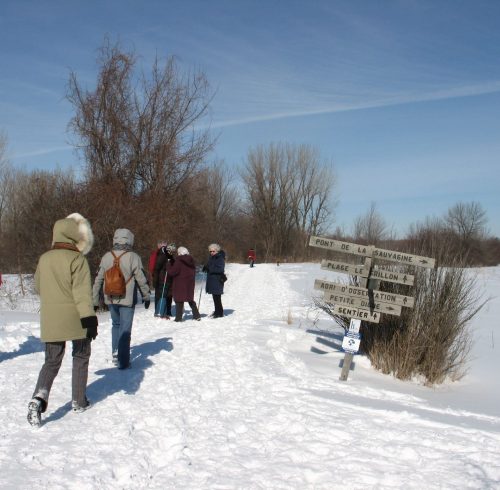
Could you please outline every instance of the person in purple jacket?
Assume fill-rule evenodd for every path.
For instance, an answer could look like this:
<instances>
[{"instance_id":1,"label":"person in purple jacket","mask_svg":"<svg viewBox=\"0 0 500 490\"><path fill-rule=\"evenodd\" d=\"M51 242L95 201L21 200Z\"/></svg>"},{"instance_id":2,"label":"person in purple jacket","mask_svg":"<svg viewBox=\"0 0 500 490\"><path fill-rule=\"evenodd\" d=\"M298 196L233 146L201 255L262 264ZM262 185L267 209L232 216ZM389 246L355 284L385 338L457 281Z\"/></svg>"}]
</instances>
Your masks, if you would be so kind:
<instances>
[{"instance_id":1,"label":"person in purple jacket","mask_svg":"<svg viewBox=\"0 0 500 490\"><path fill-rule=\"evenodd\" d=\"M187 302L192 309L193 319L200 321L201 317L194 299L195 279L196 272L194 259L189 253L188 249L180 246L177 250L178 257L173 264L167 263L167 272L168 276L173 277L172 293L176 308L175 322L182 322L184 310L184 302Z\"/></svg>"}]
</instances>

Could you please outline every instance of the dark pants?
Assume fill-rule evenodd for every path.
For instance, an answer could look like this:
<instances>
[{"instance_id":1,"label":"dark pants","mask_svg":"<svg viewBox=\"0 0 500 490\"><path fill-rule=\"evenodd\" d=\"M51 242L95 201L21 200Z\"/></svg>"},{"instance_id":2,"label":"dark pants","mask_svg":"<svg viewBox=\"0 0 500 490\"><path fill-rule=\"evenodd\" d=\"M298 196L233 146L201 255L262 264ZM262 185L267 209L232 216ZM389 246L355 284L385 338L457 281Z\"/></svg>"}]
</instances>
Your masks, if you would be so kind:
<instances>
[{"instance_id":1,"label":"dark pants","mask_svg":"<svg viewBox=\"0 0 500 490\"><path fill-rule=\"evenodd\" d=\"M45 343L45 361L40 371L33 397L37 397L44 400L42 411L45 411L48 403L49 396L53 382L59 371L65 352L66 342L63 341L59 342L49 342ZM73 359L72 372L72 401L76 402L79 406L84 406L87 404L86 399L86 390L88 375L88 368L91 351L91 339L72 340L72 355Z\"/></svg>"},{"instance_id":2,"label":"dark pants","mask_svg":"<svg viewBox=\"0 0 500 490\"><path fill-rule=\"evenodd\" d=\"M215 309L214 314L215 317L222 317L224 314L222 305L221 296L220 294L213 294L213 300Z\"/></svg>"},{"instance_id":3,"label":"dark pants","mask_svg":"<svg viewBox=\"0 0 500 490\"><path fill-rule=\"evenodd\" d=\"M184 308L184 302L177 302L175 303L176 307L176 312L175 321L179 322L182 321L183 314ZM199 319L200 315L195 301L189 301L188 303L191 308L193 316L193 319Z\"/></svg>"}]
</instances>

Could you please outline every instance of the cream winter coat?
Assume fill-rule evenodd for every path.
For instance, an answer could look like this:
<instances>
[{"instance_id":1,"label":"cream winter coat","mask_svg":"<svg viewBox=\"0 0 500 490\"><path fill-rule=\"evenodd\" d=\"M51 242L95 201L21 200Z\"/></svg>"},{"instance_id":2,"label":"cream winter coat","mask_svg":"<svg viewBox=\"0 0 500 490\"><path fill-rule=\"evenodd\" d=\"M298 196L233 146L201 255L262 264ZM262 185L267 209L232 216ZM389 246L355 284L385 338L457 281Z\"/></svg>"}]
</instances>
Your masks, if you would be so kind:
<instances>
[{"instance_id":1,"label":"cream winter coat","mask_svg":"<svg viewBox=\"0 0 500 490\"><path fill-rule=\"evenodd\" d=\"M83 255L89 252L93 244L93 235L88 221L77 212L64 219L58 220L53 226L53 244L64 244L77 250L55 248L45 253L40 257L35 274L35 287L40 296L40 312L41 340L45 342L51 342L81 339L86 338L86 330L82 328L81 318L95 316L92 302L90 269L87 260Z\"/></svg>"}]
</instances>

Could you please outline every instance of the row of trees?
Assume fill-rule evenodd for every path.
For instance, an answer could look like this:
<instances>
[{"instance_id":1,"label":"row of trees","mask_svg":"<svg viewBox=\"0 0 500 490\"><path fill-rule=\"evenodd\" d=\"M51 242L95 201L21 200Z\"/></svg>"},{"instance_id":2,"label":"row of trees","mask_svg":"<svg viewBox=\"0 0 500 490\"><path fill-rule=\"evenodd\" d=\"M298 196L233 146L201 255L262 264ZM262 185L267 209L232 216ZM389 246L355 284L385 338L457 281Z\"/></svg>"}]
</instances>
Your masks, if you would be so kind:
<instances>
[{"instance_id":1,"label":"row of trees","mask_svg":"<svg viewBox=\"0 0 500 490\"><path fill-rule=\"evenodd\" d=\"M322 161L317 150L305 145L274 144L249 150L247 161L238 169L231 170L223 161L209 162L215 142L207 122L209 106L213 94L203 72L182 72L173 56L162 63L155 59L150 73L138 72L136 55L106 41L99 52L97 85L91 91L83 87L75 73L70 73L67 97L75 111L69 125L73 142L83 161L81 176L77 177L72 170L28 171L12 167L6 158L7 140L3 135L0 145L0 265L3 272L33 272L40 254L50 246L53 221L77 210L91 221L97 244L88 259L95 268L101 255L110 247L114 230L119 227L131 228L136 237L136 249L145 259L160 237L186 246L199 261L206 259L206 246L213 241L220 242L233 260L244 260L246 250L252 245L265 261L281 257L300 257L304 252L308 234L326 231L332 208L333 172L331 164Z\"/></svg>"},{"instance_id":2,"label":"row of trees","mask_svg":"<svg viewBox=\"0 0 500 490\"><path fill-rule=\"evenodd\" d=\"M260 261L315 259L315 251L308 248L307 239L310 234L328 234L334 219L336 180L332 162L325 160L312 146L277 143L250 149L245 162L239 167L220 161L210 162L216 139L211 133L208 116L213 93L202 72L183 72L173 56L164 62L155 60L149 73L138 71L138 59L134 52L127 52L106 40L99 52L97 81L93 89L83 88L75 72L69 75L67 98L74 108L74 115L69 124L71 137L83 164L78 178L72 170L27 171L8 165L6 135L0 136L0 265L3 272L32 272L40 254L50 246L52 225L56 219L76 211L89 218L96 236L96 244L89 258L94 268L103 252L110 247L113 233L117 227L129 227L136 236L136 248L145 259L158 239L163 238L188 246L199 262L205 259L207 244L214 241L222 243L232 260L244 260L246 250L251 246L257 250ZM486 233L486 215L479 203L458 203L441 218L414 225L404 240L396 240L374 203L367 213L356 220L351 235L337 229L334 238L409 250L424 247L424 254L434 256L435 247L443 242L470 265L493 264L500 262L499 242Z\"/></svg>"}]
</instances>

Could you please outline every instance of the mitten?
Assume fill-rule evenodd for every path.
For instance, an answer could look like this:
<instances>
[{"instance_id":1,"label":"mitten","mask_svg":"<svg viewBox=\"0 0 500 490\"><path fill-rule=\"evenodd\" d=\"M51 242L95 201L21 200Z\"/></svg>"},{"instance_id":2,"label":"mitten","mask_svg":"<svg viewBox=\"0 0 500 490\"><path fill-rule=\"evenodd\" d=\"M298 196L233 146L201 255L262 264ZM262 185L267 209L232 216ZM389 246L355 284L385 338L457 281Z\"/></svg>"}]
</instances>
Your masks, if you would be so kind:
<instances>
[{"instance_id":1,"label":"mitten","mask_svg":"<svg viewBox=\"0 0 500 490\"><path fill-rule=\"evenodd\" d=\"M82 329L83 328L87 330L86 337L89 339L95 340L98 334L97 330L98 322L97 316L91 316L87 317L81 318Z\"/></svg>"},{"instance_id":2,"label":"mitten","mask_svg":"<svg viewBox=\"0 0 500 490\"><path fill-rule=\"evenodd\" d=\"M149 300L144 300L144 308L147 309L149 308L150 304L150 300L148 299Z\"/></svg>"},{"instance_id":3,"label":"mitten","mask_svg":"<svg viewBox=\"0 0 500 490\"><path fill-rule=\"evenodd\" d=\"M207 273L208 273L208 266L206 265L204 265L202 269L202 272Z\"/></svg>"}]
</instances>

